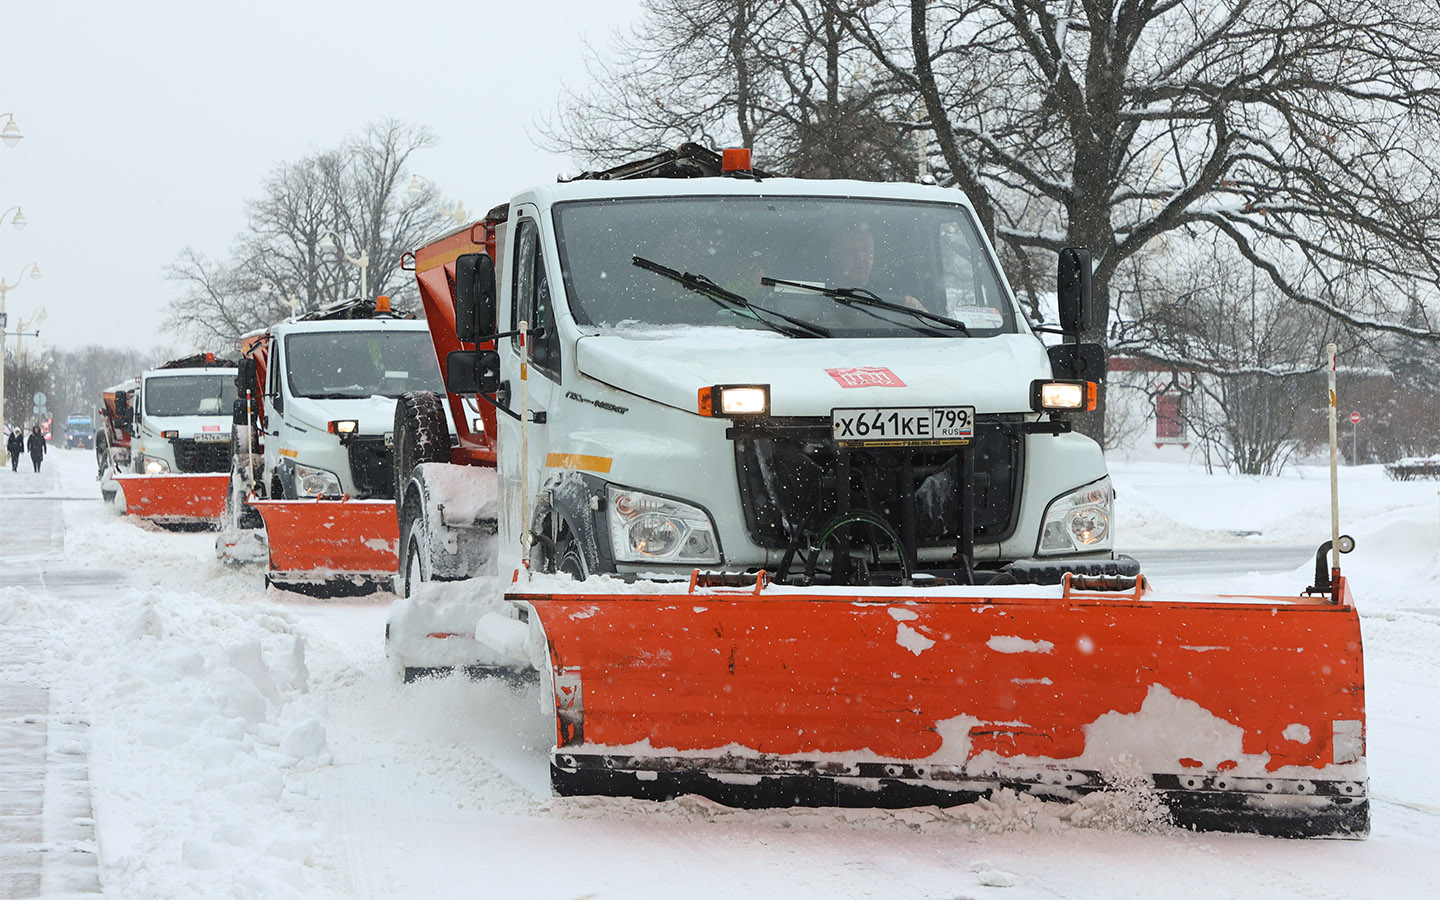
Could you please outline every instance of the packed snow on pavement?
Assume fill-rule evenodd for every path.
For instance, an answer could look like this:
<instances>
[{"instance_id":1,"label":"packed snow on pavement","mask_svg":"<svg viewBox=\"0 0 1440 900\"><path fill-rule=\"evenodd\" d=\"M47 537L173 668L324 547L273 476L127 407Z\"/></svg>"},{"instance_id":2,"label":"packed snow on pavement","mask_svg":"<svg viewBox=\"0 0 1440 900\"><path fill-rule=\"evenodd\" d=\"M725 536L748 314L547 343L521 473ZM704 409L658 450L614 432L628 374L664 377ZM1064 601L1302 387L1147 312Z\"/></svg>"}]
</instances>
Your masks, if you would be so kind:
<instances>
[{"instance_id":1,"label":"packed snow on pavement","mask_svg":"<svg viewBox=\"0 0 1440 900\"><path fill-rule=\"evenodd\" d=\"M358 601L316 601L265 589L260 567L225 568L213 555L214 534L160 531L101 503L89 451L53 451L42 474L1 470L0 639L25 634L39 649L8 668L0 682L47 685L52 715L88 724L75 751L88 754L100 877L106 896L224 898L788 898L1144 898L1431 898L1440 882L1440 783L1427 777L1440 730L1440 503L1434 482L1388 482L1379 466L1342 470L1342 527L1359 545L1344 562L1361 614L1366 653L1372 835L1365 841L1292 840L1176 831L1131 810L1056 804L1011 795L952 809L740 811L690 797L667 802L549 796L547 755L554 728L526 687L449 678L402 685L383 649L389 595ZM1327 471L1303 466L1277 478L1230 478L1171 463L1114 464L1121 548L1142 559L1170 548L1314 547L1330 533ZM1291 572L1168 577L1158 587L1185 591L1289 594L1310 583L1314 564L1307 560ZM44 497L57 497L64 523L43 521Z\"/></svg>"}]
</instances>

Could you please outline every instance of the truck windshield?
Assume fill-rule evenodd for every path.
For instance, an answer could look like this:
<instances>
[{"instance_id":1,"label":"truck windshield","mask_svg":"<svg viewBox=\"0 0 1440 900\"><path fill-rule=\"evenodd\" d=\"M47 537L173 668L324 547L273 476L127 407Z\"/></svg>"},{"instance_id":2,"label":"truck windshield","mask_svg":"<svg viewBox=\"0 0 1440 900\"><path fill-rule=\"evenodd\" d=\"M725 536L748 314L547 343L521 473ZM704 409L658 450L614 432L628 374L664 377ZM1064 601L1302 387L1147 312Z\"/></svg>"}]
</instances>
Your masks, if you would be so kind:
<instances>
[{"instance_id":1,"label":"truck windshield","mask_svg":"<svg viewBox=\"0 0 1440 900\"><path fill-rule=\"evenodd\" d=\"M959 204L854 198L707 196L574 201L556 205L555 222L565 284L572 312L580 324L604 329L636 326L722 326L758 329L766 325L631 264L636 255L678 271L702 276L753 303L822 327L833 337L914 337L917 318L871 305L840 302L833 295L805 289L804 285L868 293L883 301L964 323L964 329L932 329L935 337L989 336L1017 331L1015 311L968 210ZM762 278L798 282L802 286L762 284Z\"/></svg>"},{"instance_id":2,"label":"truck windshield","mask_svg":"<svg viewBox=\"0 0 1440 900\"><path fill-rule=\"evenodd\" d=\"M395 398L408 391L444 391L431 339L427 331L345 331L293 334L285 338L285 369L291 396L317 399L338 399L380 396Z\"/></svg>"},{"instance_id":3,"label":"truck windshield","mask_svg":"<svg viewBox=\"0 0 1440 900\"><path fill-rule=\"evenodd\" d=\"M237 395L234 380L234 372L224 374L198 375L152 376L146 379L144 391L144 413L151 416L207 416L230 415Z\"/></svg>"}]
</instances>

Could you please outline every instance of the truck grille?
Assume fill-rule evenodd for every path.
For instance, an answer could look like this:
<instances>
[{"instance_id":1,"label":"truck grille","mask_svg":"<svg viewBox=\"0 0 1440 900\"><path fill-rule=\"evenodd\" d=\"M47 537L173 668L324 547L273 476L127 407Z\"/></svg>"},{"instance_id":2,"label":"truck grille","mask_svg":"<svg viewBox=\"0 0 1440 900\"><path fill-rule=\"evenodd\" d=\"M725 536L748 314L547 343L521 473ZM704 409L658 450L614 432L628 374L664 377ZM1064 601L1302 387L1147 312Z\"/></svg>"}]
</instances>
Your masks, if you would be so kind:
<instances>
[{"instance_id":1,"label":"truck grille","mask_svg":"<svg viewBox=\"0 0 1440 900\"><path fill-rule=\"evenodd\" d=\"M351 477L358 493L358 498L381 499L393 499L395 478L393 451L386 446L383 436L351 438L347 443Z\"/></svg>"},{"instance_id":2,"label":"truck grille","mask_svg":"<svg viewBox=\"0 0 1440 900\"><path fill-rule=\"evenodd\" d=\"M829 421L790 421L768 434L747 435L738 428L732 430L739 484L748 532L755 543L768 548L788 548L799 530L802 546L814 544L823 525L841 510L838 498L840 485L839 447L829 438ZM912 527L916 547L955 545L960 529L959 475L961 455L958 447L928 448L869 448L849 450L848 510L863 509L880 517L902 534ZM975 454L973 539L977 543L997 542L1009 537L1015 526L1021 463L1021 435L1011 429L978 427L972 450ZM914 522L909 527L904 523L907 496L914 496Z\"/></svg>"},{"instance_id":3,"label":"truck grille","mask_svg":"<svg viewBox=\"0 0 1440 900\"><path fill-rule=\"evenodd\" d=\"M230 471L232 446L229 440L222 442L198 442L192 439L172 439L177 469L181 473L209 473L226 472Z\"/></svg>"}]
</instances>

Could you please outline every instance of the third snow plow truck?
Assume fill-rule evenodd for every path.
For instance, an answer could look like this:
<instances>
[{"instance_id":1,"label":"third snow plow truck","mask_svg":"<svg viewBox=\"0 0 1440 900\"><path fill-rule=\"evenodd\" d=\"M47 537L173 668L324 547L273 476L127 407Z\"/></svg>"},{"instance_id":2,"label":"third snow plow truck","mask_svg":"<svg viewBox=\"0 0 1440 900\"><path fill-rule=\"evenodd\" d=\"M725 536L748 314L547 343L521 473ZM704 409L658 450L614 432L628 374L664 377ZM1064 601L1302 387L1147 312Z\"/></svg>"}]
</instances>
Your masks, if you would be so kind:
<instances>
[{"instance_id":1,"label":"third snow plow truck","mask_svg":"<svg viewBox=\"0 0 1440 900\"><path fill-rule=\"evenodd\" d=\"M663 798L694 792L734 805L955 805L1004 789L1079 803L1104 790L1142 795L1181 826L1299 836L1363 836L1369 832L1359 620L1337 563L1317 554L1316 583L1299 596L1165 595L1152 591L1133 560L1112 555L1112 490L1100 448L1071 427L1092 406L1104 363L1100 348L1077 341L1089 318L1089 253L1063 250L1058 276L1061 343L1047 348L1024 318L962 192L929 186L759 177L743 155L690 149L521 193L480 221L417 250L413 260L448 395L407 395L397 409L401 591L386 636L409 675L429 667L534 668L555 727L551 785L560 794L601 793ZM446 407L459 434L447 441Z\"/></svg>"},{"instance_id":2,"label":"third snow plow truck","mask_svg":"<svg viewBox=\"0 0 1440 900\"><path fill-rule=\"evenodd\" d=\"M139 380L133 378L102 390L101 402L96 411L97 430L95 440L95 450L97 466L97 479L101 484L102 497L107 503L114 501L120 487L114 480L115 475L129 468L133 420L130 410Z\"/></svg>"},{"instance_id":3,"label":"third snow plow truck","mask_svg":"<svg viewBox=\"0 0 1440 900\"><path fill-rule=\"evenodd\" d=\"M234 417L235 447L224 523L216 545L220 557L231 560L268 559L267 584L308 594L361 593L388 586L396 569L396 521L393 498L395 482L391 427L397 397L407 391L434 391L442 385L424 322L391 310L388 296L376 300L346 299L242 338Z\"/></svg>"},{"instance_id":4,"label":"third snow plow truck","mask_svg":"<svg viewBox=\"0 0 1440 900\"><path fill-rule=\"evenodd\" d=\"M116 390L113 400L122 425L131 435L128 470L114 475L112 479L124 496L126 513L169 526L209 526L218 521L223 512L231 451L230 412L235 396L236 363L206 353L175 360L142 373L132 394Z\"/></svg>"}]
</instances>

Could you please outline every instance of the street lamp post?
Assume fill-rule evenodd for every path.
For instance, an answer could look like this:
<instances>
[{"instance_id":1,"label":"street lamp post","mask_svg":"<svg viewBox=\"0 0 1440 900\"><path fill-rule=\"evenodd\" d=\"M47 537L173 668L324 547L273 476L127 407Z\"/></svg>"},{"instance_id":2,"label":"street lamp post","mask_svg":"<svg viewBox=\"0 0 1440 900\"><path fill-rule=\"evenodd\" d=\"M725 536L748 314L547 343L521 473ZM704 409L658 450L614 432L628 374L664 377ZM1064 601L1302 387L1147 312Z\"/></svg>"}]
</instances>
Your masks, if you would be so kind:
<instances>
[{"instance_id":1,"label":"street lamp post","mask_svg":"<svg viewBox=\"0 0 1440 900\"><path fill-rule=\"evenodd\" d=\"M45 320L47 313L43 305L28 319L19 319L17 325L17 345L16 356L20 361L21 367L28 367L30 362L29 354L24 345L24 337L28 336L39 337L38 326Z\"/></svg>"},{"instance_id":2,"label":"street lamp post","mask_svg":"<svg viewBox=\"0 0 1440 900\"><path fill-rule=\"evenodd\" d=\"M6 298L9 291L19 286L23 277L28 269L32 279L37 279L41 276L37 265L33 262L21 269L15 283L9 283L0 277L0 422L4 422L5 396L5 348L7 336ZM0 460L4 460L4 454L0 452Z\"/></svg>"},{"instance_id":3,"label":"street lamp post","mask_svg":"<svg viewBox=\"0 0 1440 900\"><path fill-rule=\"evenodd\" d=\"M13 148L24 136L15 122L13 113L5 113L0 116L8 120L3 129L0 129L0 140L7 146Z\"/></svg>"},{"instance_id":4,"label":"street lamp post","mask_svg":"<svg viewBox=\"0 0 1440 900\"><path fill-rule=\"evenodd\" d=\"M270 281L266 280L262 284L260 289L262 293L267 294L274 295L289 308L292 317L299 314L300 299L292 297L282 291L277 285Z\"/></svg>"},{"instance_id":5,"label":"street lamp post","mask_svg":"<svg viewBox=\"0 0 1440 900\"><path fill-rule=\"evenodd\" d=\"M0 277L0 423L5 422L5 353L7 318L5 310L6 302L6 297L9 291L19 286L26 271L30 271L32 279L40 278L40 272L37 265L33 262L22 268L15 283L9 283ZM0 449L0 465L8 461L8 451Z\"/></svg>"},{"instance_id":6,"label":"street lamp post","mask_svg":"<svg viewBox=\"0 0 1440 900\"><path fill-rule=\"evenodd\" d=\"M3 221L4 216L12 212L15 213L11 218L11 225L17 230L21 230L28 224L28 220L24 216L20 206L17 205L6 210L0 214L0 221Z\"/></svg>"},{"instance_id":7,"label":"street lamp post","mask_svg":"<svg viewBox=\"0 0 1440 900\"><path fill-rule=\"evenodd\" d=\"M467 224L467 217L462 201L457 200L457 205L453 210L445 208L444 204L437 199L437 204L441 213L459 225ZM435 191L435 185L428 179L418 175L412 175L412 179L406 189L408 193L418 194L428 191Z\"/></svg>"},{"instance_id":8,"label":"street lamp post","mask_svg":"<svg viewBox=\"0 0 1440 900\"><path fill-rule=\"evenodd\" d=\"M321 238L318 247L326 249L336 249L349 262L359 267L361 274L361 297L369 300L367 274L369 262L368 252L362 248L358 257L352 257L345 251L339 235L334 230L327 230Z\"/></svg>"}]
</instances>

